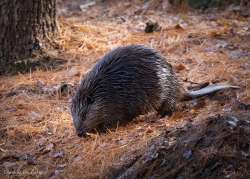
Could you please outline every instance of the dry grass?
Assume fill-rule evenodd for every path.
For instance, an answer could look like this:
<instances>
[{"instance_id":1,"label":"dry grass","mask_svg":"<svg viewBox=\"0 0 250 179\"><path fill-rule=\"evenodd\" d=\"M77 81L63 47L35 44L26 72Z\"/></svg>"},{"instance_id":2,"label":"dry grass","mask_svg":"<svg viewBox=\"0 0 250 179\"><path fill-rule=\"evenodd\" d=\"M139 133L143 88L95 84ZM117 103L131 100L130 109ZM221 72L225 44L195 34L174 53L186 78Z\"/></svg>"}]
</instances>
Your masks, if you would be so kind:
<instances>
[{"instance_id":1,"label":"dry grass","mask_svg":"<svg viewBox=\"0 0 250 179\"><path fill-rule=\"evenodd\" d=\"M250 100L250 90L247 86L250 81L249 62L249 55L247 59L230 60L229 55L230 51L226 48L206 51L206 49L216 46L215 39L222 39L240 48L250 47L249 41L236 41L235 37L242 38L237 32L250 21L238 17L236 26L231 23L232 19L218 15L218 20L210 22L203 15L185 14L178 14L178 20L171 20L175 15L164 13L160 14L154 13L146 16L158 20L163 29L159 32L148 34L143 33L144 22L142 18L127 17L125 23L118 23L116 19L112 18L113 13L122 13L122 7L126 8L125 12L129 12L139 6L133 7L119 3L112 3L109 9L115 9L119 7L119 12L111 11L109 17L104 17L99 20L89 20L86 16L86 24L83 17L60 17L60 36L55 40L61 48L57 50L47 50L52 54L68 60L63 70L57 71L46 71L38 70L28 74L21 74L13 76L0 76L0 117L1 121L0 128L0 158L15 155L22 156L31 155L36 163L33 167L41 171L43 176L57 176L57 172L62 172L65 177L76 178L80 176L87 178L98 178L112 163L121 161L124 153L135 151L147 145L148 141L160 134L163 129L177 125L190 118L197 120L204 116L216 113L224 108L215 101L207 103L203 108L191 111L179 112L169 119L165 118L152 123L147 119L142 117L127 125L113 130L106 134L94 134L85 139L80 139L75 135L69 110L69 97L61 98L33 92L28 93L24 91L9 97L5 96L10 90L14 90L22 86L36 86L37 82L43 82L45 86L59 84L63 81L71 83L78 83L80 76L69 76L68 73L72 66L83 74L105 53L116 46L131 44L143 44L159 50L169 61L174 67L183 64L185 68L177 72L180 79L198 83L206 82L225 81L242 86L242 90L237 94L241 100ZM23 172L30 167L30 163L25 160L11 161L17 164L14 169L21 167ZM60 157L53 157L53 152L63 151L64 155ZM183 21L188 24L177 29L176 24ZM236 31L236 37L230 35L230 29ZM44 148L49 147L51 143L53 147L45 153ZM63 169L59 169L60 165L64 165ZM27 173L28 177L34 174Z\"/></svg>"}]
</instances>

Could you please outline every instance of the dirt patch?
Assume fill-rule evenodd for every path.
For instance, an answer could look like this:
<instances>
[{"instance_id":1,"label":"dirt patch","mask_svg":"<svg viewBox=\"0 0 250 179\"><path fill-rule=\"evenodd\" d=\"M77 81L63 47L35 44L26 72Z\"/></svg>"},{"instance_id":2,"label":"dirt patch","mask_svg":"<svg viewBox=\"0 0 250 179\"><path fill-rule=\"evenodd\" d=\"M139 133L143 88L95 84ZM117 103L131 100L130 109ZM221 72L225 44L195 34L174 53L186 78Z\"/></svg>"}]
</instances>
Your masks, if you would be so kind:
<instances>
[{"instance_id":1,"label":"dirt patch","mask_svg":"<svg viewBox=\"0 0 250 179\"><path fill-rule=\"evenodd\" d=\"M201 123L194 124L188 123L182 127L165 131L162 135L154 139L152 143L140 154L141 156L136 159L132 158L132 164L127 162L120 173L117 175L113 175L113 178L194 178L250 178L250 172L250 114L236 114L232 113L213 116L208 118ZM118 172L111 169L111 173L110 178L112 176L112 172L116 173Z\"/></svg>"}]
</instances>

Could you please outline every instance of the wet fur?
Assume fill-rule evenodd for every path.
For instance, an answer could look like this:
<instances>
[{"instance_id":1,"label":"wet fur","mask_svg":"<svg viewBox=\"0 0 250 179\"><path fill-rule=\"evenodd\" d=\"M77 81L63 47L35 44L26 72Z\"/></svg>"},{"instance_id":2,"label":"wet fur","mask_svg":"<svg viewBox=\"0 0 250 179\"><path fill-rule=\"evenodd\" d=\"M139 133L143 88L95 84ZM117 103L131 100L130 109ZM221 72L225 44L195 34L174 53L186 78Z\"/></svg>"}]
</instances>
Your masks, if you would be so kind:
<instances>
[{"instance_id":1,"label":"wet fur","mask_svg":"<svg viewBox=\"0 0 250 179\"><path fill-rule=\"evenodd\" d=\"M110 52L103 57L82 80L74 98L73 96L71 110L75 127L78 134L80 135L94 129L110 127L119 123L125 123L142 114L155 110L162 116L172 113L175 109L175 105L179 90L179 84L170 64L166 62L166 59L152 49L137 45L130 45L132 46L120 47Z\"/></svg>"}]
</instances>

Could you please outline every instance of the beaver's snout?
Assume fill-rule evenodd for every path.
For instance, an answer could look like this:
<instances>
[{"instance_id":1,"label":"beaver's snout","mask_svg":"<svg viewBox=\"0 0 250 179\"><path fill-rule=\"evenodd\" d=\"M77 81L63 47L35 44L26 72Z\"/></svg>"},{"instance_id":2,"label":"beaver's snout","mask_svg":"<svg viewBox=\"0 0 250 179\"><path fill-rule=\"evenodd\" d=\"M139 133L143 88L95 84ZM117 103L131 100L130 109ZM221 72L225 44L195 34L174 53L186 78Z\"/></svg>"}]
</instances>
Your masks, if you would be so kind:
<instances>
[{"instance_id":1,"label":"beaver's snout","mask_svg":"<svg viewBox=\"0 0 250 179\"><path fill-rule=\"evenodd\" d=\"M86 131L82 130L82 131L77 132L78 137L86 137L87 135Z\"/></svg>"}]
</instances>

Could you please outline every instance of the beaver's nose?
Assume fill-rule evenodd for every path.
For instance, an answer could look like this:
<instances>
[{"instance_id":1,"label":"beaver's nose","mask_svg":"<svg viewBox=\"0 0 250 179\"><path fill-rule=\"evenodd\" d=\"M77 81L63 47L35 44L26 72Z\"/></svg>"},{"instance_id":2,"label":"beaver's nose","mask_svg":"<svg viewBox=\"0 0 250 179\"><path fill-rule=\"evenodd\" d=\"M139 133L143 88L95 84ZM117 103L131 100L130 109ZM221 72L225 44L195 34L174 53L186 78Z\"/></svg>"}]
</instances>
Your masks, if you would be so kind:
<instances>
[{"instance_id":1,"label":"beaver's nose","mask_svg":"<svg viewBox=\"0 0 250 179\"><path fill-rule=\"evenodd\" d=\"M81 132L77 132L77 135L80 137L86 137L86 132L84 131L79 131Z\"/></svg>"}]
</instances>

